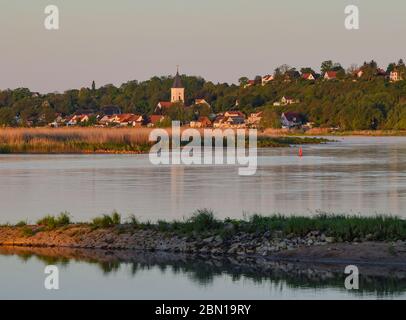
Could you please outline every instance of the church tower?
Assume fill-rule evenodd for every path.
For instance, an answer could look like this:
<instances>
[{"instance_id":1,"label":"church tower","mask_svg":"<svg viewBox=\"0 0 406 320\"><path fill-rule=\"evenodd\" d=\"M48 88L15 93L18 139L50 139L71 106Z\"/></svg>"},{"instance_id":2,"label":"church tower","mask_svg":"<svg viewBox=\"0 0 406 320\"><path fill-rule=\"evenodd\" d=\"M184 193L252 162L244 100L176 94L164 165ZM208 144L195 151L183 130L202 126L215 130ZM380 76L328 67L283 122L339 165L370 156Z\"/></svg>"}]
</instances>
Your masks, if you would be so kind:
<instances>
[{"instance_id":1,"label":"church tower","mask_svg":"<svg viewBox=\"0 0 406 320\"><path fill-rule=\"evenodd\" d=\"M182 84L181 78L179 74L179 70L178 68L171 90L171 103L184 103L185 101L185 89Z\"/></svg>"}]
</instances>

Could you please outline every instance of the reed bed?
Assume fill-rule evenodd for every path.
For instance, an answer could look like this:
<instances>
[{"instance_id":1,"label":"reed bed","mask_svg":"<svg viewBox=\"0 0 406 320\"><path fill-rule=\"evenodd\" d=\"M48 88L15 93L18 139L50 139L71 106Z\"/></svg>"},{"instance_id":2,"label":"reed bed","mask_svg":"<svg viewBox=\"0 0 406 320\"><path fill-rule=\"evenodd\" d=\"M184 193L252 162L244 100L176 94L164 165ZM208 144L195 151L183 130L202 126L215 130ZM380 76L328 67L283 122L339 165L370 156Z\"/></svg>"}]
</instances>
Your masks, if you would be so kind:
<instances>
[{"instance_id":1,"label":"reed bed","mask_svg":"<svg viewBox=\"0 0 406 320\"><path fill-rule=\"evenodd\" d=\"M112 129L100 128L5 128L0 130L0 153L103 153L116 152L139 153L147 151L152 143L147 140L151 129L147 128L117 128Z\"/></svg>"},{"instance_id":2,"label":"reed bed","mask_svg":"<svg viewBox=\"0 0 406 320\"><path fill-rule=\"evenodd\" d=\"M149 141L149 134L154 129L150 128L84 128L72 127L70 128L6 128L0 129L0 154L16 153L49 154L84 153L147 153L155 142ZM260 133L258 136L258 148L273 147L285 147L298 144L315 144L327 142L329 140L306 137L283 136L279 135L271 136L267 134ZM172 134L171 127L166 129L169 136ZM203 137L203 129L199 129L199 130ZM226 146L226 139L224 139L224 146ZM182 145L188 143L183 141ZM186 126L182 131L188 128Z\"/></svg>"}]
</instances>

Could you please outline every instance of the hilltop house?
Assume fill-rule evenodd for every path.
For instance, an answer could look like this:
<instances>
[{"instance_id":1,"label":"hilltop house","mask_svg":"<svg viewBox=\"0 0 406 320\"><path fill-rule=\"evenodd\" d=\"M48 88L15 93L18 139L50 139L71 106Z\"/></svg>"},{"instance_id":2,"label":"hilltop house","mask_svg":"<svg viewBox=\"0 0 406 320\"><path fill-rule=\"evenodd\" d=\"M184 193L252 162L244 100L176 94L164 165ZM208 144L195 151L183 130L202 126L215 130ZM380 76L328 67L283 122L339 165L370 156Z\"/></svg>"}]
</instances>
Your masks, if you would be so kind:
<instances>
[{"instance_id":1,"label":"hilltop house","mask_svg":"<svg viewBox=\"0 0 406 320\"><path fill-rule=\"evenodd\" d=\"M251 113L249 117L247 119L246 124L252 128L257 128L261 121L263 116L263 112L261 111L262 112L252 113Z\"/></svg>"},{"instance_id":2,"label":"hilltop house","mask_svg":"<svg viewBox=\"0 0 406 320\"><path fill-rule=\"evenodd\" d=\"M324 79L327 80L336 80L337 78L337 72L335 71L327 71L324 76Z\"/></svg>"},{"instance_id":3,"label":"hilltop house","mask_svg":"<svg viewBox=\"0 0 406 320\"><path fill-rule=\"evenodd\" d=\"M212 109L211 105L204 99L195 99L194 105L206 106L207 107L210 109Z\"/></svg>"},{"instance_id":4,"label":"hilltop house","mask_svg":"<svg viewBox=\"0 0 406 320\"><path fill-rule=\"evenodd\" d=\"M292 97L283 96L280 101L275 102L273 105L276 106L284 106L293 104L298 103L300 103L300 100L292 98Z\"/></svg>"},{"instance_id":5,"label":"hilltop house","mask_svg":"<svg viewBox=\"0 0 406 320\"><path fill-rule=\"evenodd\" d=\"M314 74L310 73L304 73L303 75L302 73L302 78L305 80L313 81L317 79L316 78Z\"/></svg>"},{"instance_id":6,"label":"hilltop house","mask_svg":"<svg viewBox=\"0 0 406 320\"><path fill-rule=\"evenodd\" d=\"M397 82L403 80L403 79L402 75L400 71L396 69L392 70L394 71L391 71L389 76L390 80L390 81L395 82Z\"/></svg>"},{"instance_id":7,"label":"hilltop house","mask_svg":"<svg viewBox=\"0 0 406 320\"><path fill-rule=\"evenodd\" d=\"M249 88L247 87L255 86L256 84L255 80L248 80L246 84L245 83L244 88Z\"/></svg>"},{"instance_id":8,"label":"hilltop house","mask_svg":"<svg viewBox=\"0 0 406 320\"><path fill-rule=\"evenodd\" d=\"M281 123L283 128L288 129L301 127L305 122L305 118L302 114L295 112L286 112L281 114Z\"/></svg>"},{"instance_id":9,"label":"hilltop house","mask_svg":"<svg viewBox=\"0 0 406 320\"><path fill-rule=\"evenodd\" d=\"M274 80L274 76L272 75L266 75L262 77L262 86L264 86L270 82Z\"/></svg>"}]
</instances>

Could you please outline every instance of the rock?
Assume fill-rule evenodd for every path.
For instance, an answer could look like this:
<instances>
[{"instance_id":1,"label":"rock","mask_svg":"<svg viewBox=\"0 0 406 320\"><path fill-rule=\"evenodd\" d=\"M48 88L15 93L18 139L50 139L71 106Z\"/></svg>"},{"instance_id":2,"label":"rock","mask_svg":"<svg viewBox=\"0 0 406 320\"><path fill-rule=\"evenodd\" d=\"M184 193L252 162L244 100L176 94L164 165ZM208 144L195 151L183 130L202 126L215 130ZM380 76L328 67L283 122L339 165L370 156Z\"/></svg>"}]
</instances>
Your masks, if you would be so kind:
<instances>
[{"instance_id":1,"label":"rock","mask_svg":"<svg viewBox=\"0 0 406 320\"><path fill-rule=\"evenodd\" d=\"M335 242L335 238L333 237L325 237L325 242L330 243L334 243Z\"/></svg>"},{"instance_id":2,"label":"rock","mask_svg":"<svg viewBox=\"0 0 406 320\"><path fill-rule=\"evenodd\" d=\"M214 242L220 243L224 242L223 241L222 237L218 235L218 237L217 235L214 239Z\"/></svg>"},{"instance_id":3,"label":"rock","mask_svg":"<svg viewBox=\"0 0 406 320\"><path fill-rule=\"evenodd\" d=\"M374 239L374 235L372 234L368 234L365 236L365 240L368 241L370 241Z\"/></svg>"},{"instance_id":4,"label":"rock","mask_svg":"<svg viewBox=\"0 0 406 320\"><path fill-rule=\"evenodd\" d=\"M279 238L279 239L283 237L283 232L281 231L274 231L273 233L273 237L275 238Z\"/></svg>"},{"instance_id":5,"label":"rock","mask_svg":"<svg viewBox=\"0 0 406 320\"><path fill-rule=\"evenodd\" d=\"M230 223L226 223L224 226L224 231L228 232L232 232L235 231L235 227L234 224Z\"/></svg>"},{"instance_id":6,"label":"rock","mask_svg":"<svg viewBox=\"0 0 406 320\"><path fill-rule=\"evenodd\" d=\"M279 248L283 250L287 249L287 245L285 241L283 241L279 243Z\"/></svg>"},{"instance_id":7,"label":"rock","mask_svg":"<svg viewBox=\"0 0 406 320\"><path fill-rule=\"evenodd\" d=\"M269 239L271 237L272 233L270 231L266 231L263 235L264 238Z\"/></svg>"},{"instance_id":8,"label":"rock","mask_svg":"<svg viewBox=\"0 0 406 320\"><path fill-rule=\"evenodd\" d=\"M209 243L214 242L212 241L216 238L212 236L204 239L203 240L204 243Z\"/></svg>"}]
</instances>

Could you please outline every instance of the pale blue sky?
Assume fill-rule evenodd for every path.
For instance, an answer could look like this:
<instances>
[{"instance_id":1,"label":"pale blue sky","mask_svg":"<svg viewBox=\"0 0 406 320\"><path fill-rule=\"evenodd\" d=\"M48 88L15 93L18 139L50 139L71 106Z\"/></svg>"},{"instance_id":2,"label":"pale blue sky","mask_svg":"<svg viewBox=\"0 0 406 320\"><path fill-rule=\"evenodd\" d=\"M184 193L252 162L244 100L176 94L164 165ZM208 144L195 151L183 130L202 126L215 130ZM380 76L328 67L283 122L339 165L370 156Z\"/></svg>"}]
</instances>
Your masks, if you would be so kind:
<instances>
[{"instance_id":1,"label":"pale blue sky","mask_svg":"<svg viewBox=\"0 0 406 320\"><path fill-rule=\"evenodd\" d=\"M252 77L258 74L272 73L275 67L283 63L298 67L305 66L319 67L321 61L328 59L336 60L347 66L375 58L382 66L406 56L406 43L404 39L406 32L406 2L402 0L275 0L76 0L0 0L0 89L25 86L41 92L47 92L89 86L93 78L98 86L110 83L118 85L129 80L145 80L154 75L166 75L174 73L177 64L181 65L181 72L193 75L200 75L215 82L219 81L236 82L239 77L245 75ZM349 31L344 28L344 7L349 4L359 5L361 17L361 30ZM60 31L46 31L43 24L45 18L44 9L49 4L56 4L60 10Z\"/></svg>"}]
</instances>

